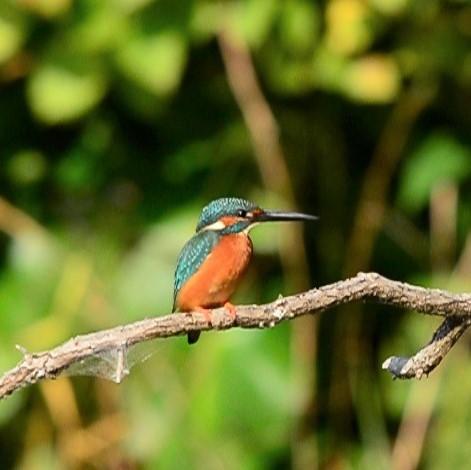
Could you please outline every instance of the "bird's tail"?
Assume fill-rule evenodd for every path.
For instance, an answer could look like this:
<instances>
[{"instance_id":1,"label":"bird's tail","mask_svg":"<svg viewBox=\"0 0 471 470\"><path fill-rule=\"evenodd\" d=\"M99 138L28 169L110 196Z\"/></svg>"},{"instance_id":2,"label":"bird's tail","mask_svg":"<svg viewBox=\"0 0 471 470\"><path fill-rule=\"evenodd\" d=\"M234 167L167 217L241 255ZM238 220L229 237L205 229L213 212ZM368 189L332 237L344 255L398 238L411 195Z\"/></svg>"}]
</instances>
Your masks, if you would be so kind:
<instances>
[{"instance_id":1,"label":"bird's tail","mask_svg":"<svg viewBox=\"0 0 471 470\"><path fill-rule=\"evenodd\" d=\"M199 331L190 331L187 336L188 344L195 344L198 340L200 336L201 332Z\"/></svg>"}]
</instances>

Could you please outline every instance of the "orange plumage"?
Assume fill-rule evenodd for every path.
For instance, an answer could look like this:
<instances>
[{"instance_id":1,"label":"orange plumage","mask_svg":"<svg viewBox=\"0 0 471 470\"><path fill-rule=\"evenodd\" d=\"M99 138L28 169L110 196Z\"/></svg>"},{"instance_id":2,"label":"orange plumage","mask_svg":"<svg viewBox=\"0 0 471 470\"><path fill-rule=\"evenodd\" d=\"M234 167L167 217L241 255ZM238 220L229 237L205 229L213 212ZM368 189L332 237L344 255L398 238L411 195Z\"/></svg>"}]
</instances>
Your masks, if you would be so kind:
<instances>
[{"instance_id":1,"label":"orange plumage","mask_svg":"<svg viewBox=\"0 0 471 470\"><path fill-rule=\"evenodd\" d=\"M175 273L174 292L174 310L189 312L198 311L204 314L207 320L211 321L210 309L224 306L235 319L235 308L228 301L235 290L247 269L252 255L252 243L248 235L249 230L258 223L273 221L290 221L313 220L318 218L306 214L280 211L265 211L252 202L237 198L220 198L204 207L196 228L196 233L184 246L178 260ZM199 336L199 330L188 333L189 344L196 342Z\"/></svg>"},{"instance_id":2,"label":"orange plumage","mask_svg":"<svg viewBox=\"0 0 471 470\"><path fill-rule=\"evenodd\" d=\"M229 300L246 271L251 259L252 251L252 243L249 237L243 233L231 234L221 238L219 244L215 247L192 277L182 286L176 297L176 305L180 311L192 311L200 307L208 309L219 307L223 305Z\"/></svg>"}]
</instances>

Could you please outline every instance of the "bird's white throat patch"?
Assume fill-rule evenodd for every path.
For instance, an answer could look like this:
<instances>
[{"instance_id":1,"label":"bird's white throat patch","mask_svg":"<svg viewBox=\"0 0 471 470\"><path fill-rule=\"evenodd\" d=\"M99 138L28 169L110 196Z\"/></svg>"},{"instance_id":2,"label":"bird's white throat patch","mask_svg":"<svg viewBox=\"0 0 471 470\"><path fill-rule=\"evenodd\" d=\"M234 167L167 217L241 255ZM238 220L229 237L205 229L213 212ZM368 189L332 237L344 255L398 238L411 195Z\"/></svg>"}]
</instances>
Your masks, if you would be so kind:
<instances>
[{"instance_id":1,"label":"bird's white throat patch","mask_svg":"<svg viewBox=\"0 0 471 470\"><path fill-rule=\"evenodd\" d=\"M219 220L207 226L203 227L200 231L200 232L214 230L221 230L225 228L226 227L223 221Z\"/></svg>"},{"instance_id":2,"label":"bird's white throat patch","mask_svg":"<svg viewBox=\"0 0 471 470\"><path fill-rule=\"evenodd\" d=\"M217 231L225 229L228 225L225 224L223 220L219 220L209 225L202 228L199 232L210 231ZM251 229L255 226L259 224L259 222L253 222L247 227L242 231L240 233L247 235Z\"/></svg>"}]
</instances>

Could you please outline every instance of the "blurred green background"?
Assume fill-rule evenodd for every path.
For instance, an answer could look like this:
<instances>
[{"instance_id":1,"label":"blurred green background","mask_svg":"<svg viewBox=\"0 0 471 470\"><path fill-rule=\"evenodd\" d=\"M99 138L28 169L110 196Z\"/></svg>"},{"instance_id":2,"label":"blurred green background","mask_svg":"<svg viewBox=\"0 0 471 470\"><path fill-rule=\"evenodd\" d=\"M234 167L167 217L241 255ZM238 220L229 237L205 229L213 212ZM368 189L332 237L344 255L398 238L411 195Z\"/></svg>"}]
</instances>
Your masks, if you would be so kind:
<instances>
[{"instance_id":1,"label":"blurred green background","mask_svg":"<svg viewBox=\"0 0 471 470\"><path fill-rule=\"evenodd\" d=\"M201 207L216 197L231 195L252 199L263 207L299 209L320 216L320 222L303 226L268 225L253 230L256 258L234 302L257 303L345 278L361 270L373 270L391 278L458 291L468 291L471 283L471 78L471 4L464 0L259 0L235 1L159 0L1 0L0 9L0 372L13 367L20 358L15 343L33 351L50 348L75 335L171 312L174 269L179 250L194 231ZM463 468L471 460L471 437L469 336L465 336L428 380L395 383L381 368L382 361L391 354L411 354L429 340L438 322L433 318L373 305L353 304L264 331L206 333L194 348L180 337L147 344L148 361L137 364L122 385L91 377L65 377L26 388L0 403L0 468L35 469L89 468L302 469L325 468Z\"/></svg>"}]
</instances>

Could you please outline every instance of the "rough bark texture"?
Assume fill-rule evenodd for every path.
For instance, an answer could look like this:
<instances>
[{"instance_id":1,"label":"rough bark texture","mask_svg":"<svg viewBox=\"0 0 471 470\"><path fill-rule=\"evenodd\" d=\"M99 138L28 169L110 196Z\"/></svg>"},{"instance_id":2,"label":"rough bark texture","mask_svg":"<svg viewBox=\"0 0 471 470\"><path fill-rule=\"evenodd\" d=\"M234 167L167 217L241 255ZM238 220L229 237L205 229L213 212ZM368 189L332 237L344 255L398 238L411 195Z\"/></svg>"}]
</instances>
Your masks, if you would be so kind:
<instances>
[{"instance_id":1,"label":"rough bark texture","mask_svg":"<svg viewBox=\"0 0 471 470\"><path fill-rule=\"evenodd\" d=\"M25 355L15 368L5 373L0 379L0 400L21 388L46 378L56 378L70 368L91 359L108 354L108 364L112 360L112 372L107 377L119 382L129 373L127 365L127 353L132 346L150 340L185 335L190 331L221 330L235 327L248 328L268 328L306 314L314 314L342 304L360 300L366 300L414 310L421 313L445 317L444 321L434 334L429 344L410 357L393 356L387 359L382 366L396 378L419 378L431 372L440 362L468 327L471 321L471 294L458 294L436 289L429 289L391 280L374 273L360 273L354 277L292 296L280 298L268 304L237 307L237 320L233 319L223 308L212 311L212 324L208 325L203 314L175 314L145 319L134 323L76 337L51 350L37 353L28 353L22 346L17 347Z\"/></svg>"}]
</instances>

